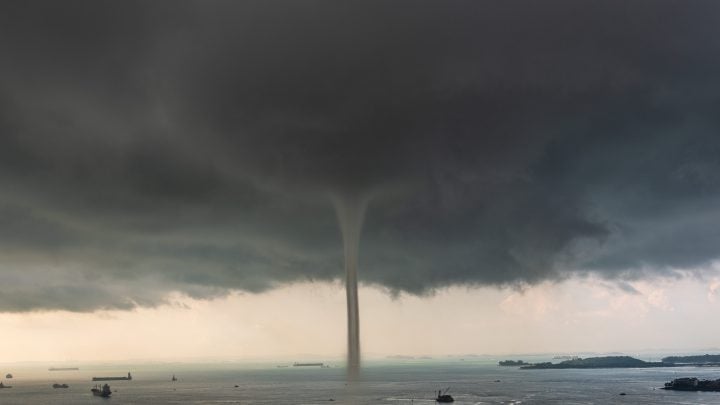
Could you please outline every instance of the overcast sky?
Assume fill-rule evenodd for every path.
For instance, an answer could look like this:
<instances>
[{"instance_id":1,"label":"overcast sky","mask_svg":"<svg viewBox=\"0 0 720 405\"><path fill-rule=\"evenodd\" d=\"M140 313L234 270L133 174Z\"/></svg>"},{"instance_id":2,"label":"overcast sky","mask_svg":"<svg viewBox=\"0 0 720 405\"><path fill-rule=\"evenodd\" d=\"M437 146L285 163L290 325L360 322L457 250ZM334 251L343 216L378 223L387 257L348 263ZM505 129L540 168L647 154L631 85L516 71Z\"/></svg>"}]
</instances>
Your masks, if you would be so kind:
<instances>
[{"instance_id":1,"label":"overcast sky","mask_svg":"<svg viewBox=\"0 0 720 405\"><path fill-rule=\"evenodd\" d=\"M17 1L0 4L0 312L125 310L158 307L178 295L190 300L219 299L235 292L269 292L298 283L337 281L343 276L341 237L331 198L370 198L360 247L360 282L391 295L428 297L437 288L524 288L590 278L637 296L637 284L691 279L703 286L715 279L720 252L720 37L720 2L641 1L381 2L205 2Z\"/></svg>"}]
</instances>

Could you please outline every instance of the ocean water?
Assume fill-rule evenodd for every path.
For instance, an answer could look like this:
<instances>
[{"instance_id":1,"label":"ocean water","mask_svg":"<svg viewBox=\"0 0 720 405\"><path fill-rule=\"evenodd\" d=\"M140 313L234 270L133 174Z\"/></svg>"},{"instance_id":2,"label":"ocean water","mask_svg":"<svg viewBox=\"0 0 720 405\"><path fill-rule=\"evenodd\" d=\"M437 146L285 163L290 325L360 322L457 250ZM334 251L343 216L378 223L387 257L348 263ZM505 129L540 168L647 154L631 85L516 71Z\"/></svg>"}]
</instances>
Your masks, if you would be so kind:
<instances>
[{"instance_id":1,"label":"ocean water","mask_svg":"<svg viewBox=\"0 0 720 405\"><path fill-rule=\"evenodd\" d=\"M521 370L511 367L499 367L488 361L454 361L365 362L360 382L352 384L346 384L344 369L340 367L326 368L297 367L277 368L275 364L246 365L242 364L158 364L82 366L80 371L48 371L46 366L1 367L2 375L11 371L15 378L4 381L14 386L9 389L0 389L0 405L25 404L331 404L433 404L436 390L449 387L456 404L720 404L720 393L667 391L659 389L665 382L678 377L720 378L720 368L705 367L697 368L561 370ZM133 381L110 381L113 394L109 399L91 396L90 388L95 384L90 381L93 375L122 375L132 371ZM54 382L70 384L68 389L52 389ZM169 381L173 373L177 375L178 382Z\"/></svg>"}]
</instances>

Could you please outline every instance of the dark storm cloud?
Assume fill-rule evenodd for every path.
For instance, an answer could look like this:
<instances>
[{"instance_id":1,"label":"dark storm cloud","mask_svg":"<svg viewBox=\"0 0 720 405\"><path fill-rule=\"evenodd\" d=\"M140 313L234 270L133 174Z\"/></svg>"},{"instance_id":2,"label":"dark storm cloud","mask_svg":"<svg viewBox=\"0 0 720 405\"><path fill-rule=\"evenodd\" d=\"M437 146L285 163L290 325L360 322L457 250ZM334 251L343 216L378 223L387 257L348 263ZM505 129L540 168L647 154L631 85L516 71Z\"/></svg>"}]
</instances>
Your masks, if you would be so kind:
<instances>
[{"instance_id":1,"label":"dark storm cloud","mask_svg":"<svg viewBox=\"0 0 720 405\"><path fill-rule=\"evenodd\" d=\"M701 268L720 256L719 170L720 42L716 20L720 7L716 2L371 2L87 2L7 2L0 12L0 254L0 310L127 308L166 302L168 292L179 291L195 297L211 297L232 290L260 291L301 280L331 280L342 276L341 241L330 195L372 196L361 243L361 281L420 294L441 286L524 283L596 273L626 287L625 279L672 274L678 269Z\"/></svg>"}]
</instances>

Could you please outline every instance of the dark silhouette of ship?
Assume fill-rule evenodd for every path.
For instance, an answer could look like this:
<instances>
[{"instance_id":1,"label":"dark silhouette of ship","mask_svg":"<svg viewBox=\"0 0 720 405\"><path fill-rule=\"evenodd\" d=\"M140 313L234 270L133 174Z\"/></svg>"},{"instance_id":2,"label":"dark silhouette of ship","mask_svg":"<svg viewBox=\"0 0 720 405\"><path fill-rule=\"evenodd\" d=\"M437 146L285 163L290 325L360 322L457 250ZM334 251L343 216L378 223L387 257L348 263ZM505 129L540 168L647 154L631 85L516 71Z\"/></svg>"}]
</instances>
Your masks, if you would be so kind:
<instances>
[{"instance_id":1,"label":"dark silhouette of ship","mask_svg":"<svg viewBox=\"0 0 720 405\"><path fill-rule=\"evenodd\" d=\"M5 386L3 382L0 382L0 389L8 388L12 388L12 386L6 385Z\"/></svg>"},{"instance_id":2,"label":"dark silhouette of ship","mask_svg":"<svg viewBox=\"0 0 720 405\"><path fill-rule=\"evenodd\" d=\"M67 384L58 384L56 383L51 386L55 389L62 388L69 388L69 385Z\"/></svg>"},{"instance_id":3,"label":"dark silhouette of ship","mask_svg":"<svg viewBox=\"0 0 720 405\"><path fill-rule=\"evenodd\" d=\"M323 367L324 365L324 363L309 363L295 362L293 365L293 367L310 367L314 366L319 367Z\"/></svg>"},{"instance_id":4,"label":"dark silhouette of ship","mask_svg":"<svg viewBox=\"0 0 720 405\"><path fill-rule=\"evenodd\" d=\"M132 377L130 372L128 372L127 377L121 376L123 377L94 377L93 376L92 381L105 381L124 380L132 380Z\"/></svg>"},{"instance_id":5,"label":"dark silhouette of ship","mask_svg":"<svg viewBox=\"0 0 720 405\"><path fill-rule=\"evenodd\" d=\"M105 397L105 398L110 397L112 393L108 384L104 384L100 389L97 384L95 387L91 389L91 391L95 397L96 396Z\"/></svg>"},{"instance_id":6,"label":"dark silhouette of ship","mask_svg":"<svg viewBox=\"0 0 720 405\"><path fill-rule=\"evenodd\" d=\"M451 389L449 387L443 391L439 390L438 389L438 394L436 399L436 402L443 403L450 403L454 402L454 398L450 395L446 393Z\"/></svg>"},{"instance_id":7,"label":"dark silhouette of ship","mask_svg":"<svg viewBox=\"0 0 720 405\"><path fill-rule=\"evenodd\" d=\"M516 360L518 361L510 360L505 360L503 361L499 361L498 365L507 367L510 366L521 366L530 365L530 363L528 363L522 360Z\"/></svg>"},{"instance_id":8,"label":"dark silhouette of ship","mask_svg":"<svg viewBox=\"0 0 720 405\"><path fill-rule=\"evenodd\" d=\"M171 377L171 381L177 381L177 379L175 375L173 373L172 379Z\"/></svg>"},{"instance_id":9,"label":"dark silhouette of ship","mask_svg":"<svg viewBox=\"0 0 720 405\"><path fill-rule=\"evenodd\" d=\"M47 370L49 371L76 371L80 369L76 367L75 367L52 367Z\"/></svg>"}]
</instances>

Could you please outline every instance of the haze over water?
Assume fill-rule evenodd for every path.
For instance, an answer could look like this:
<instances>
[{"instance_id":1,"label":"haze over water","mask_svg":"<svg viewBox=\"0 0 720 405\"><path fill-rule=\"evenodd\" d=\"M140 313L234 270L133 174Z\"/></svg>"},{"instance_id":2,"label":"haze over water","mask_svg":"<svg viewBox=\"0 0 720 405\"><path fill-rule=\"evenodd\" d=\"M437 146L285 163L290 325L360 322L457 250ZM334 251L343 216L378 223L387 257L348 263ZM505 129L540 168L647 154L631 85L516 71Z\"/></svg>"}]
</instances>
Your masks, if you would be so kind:
<instances>
[{"instance_id":1,"label":"haze over water","mask_svg":"<svg viewBox=\"0 0 720 405\"><path fill-rule=\"evenodd\" d=\"M129 368L135 380L109 382L115 392L109 402L127 404L189 403L196 404L324 404L332 402L346 404L389 404L434 403L435 390L448 388L458 404L720 404L720 395L716 393L679 392L656 389L672 378L688 375L710 377L720 372L719 368L636 369L594 370L523 370L497 366L494 360L478 358L401 361L365 361L361 380L350 390L346 384L345 368L277 368L272 363L250 364L148 364L105 366L82 365L79 372L49 372L38 367L16 367L14 388L0 391L0 402L4 405L39 404L94 404L105 400L91 396L89 389L92 385L90 378L94 375L112 373L121 374ZM68 382L70 389L52 389L51 384L57 381ZM550 358L526 356L527 360L538 361ZM177 374L178 382L169 382L171 374Z\"/></svg>"}]
</instances>

